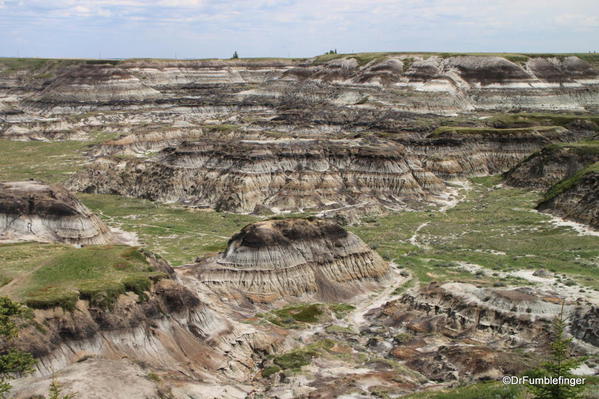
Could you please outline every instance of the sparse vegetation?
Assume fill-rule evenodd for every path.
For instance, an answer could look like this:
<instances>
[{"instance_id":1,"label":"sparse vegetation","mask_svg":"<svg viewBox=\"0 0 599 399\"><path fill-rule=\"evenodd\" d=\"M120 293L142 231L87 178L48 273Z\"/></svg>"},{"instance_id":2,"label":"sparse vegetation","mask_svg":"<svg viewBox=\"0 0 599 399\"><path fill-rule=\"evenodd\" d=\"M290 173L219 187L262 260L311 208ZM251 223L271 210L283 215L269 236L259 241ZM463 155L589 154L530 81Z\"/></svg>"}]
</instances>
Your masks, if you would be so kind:
<instances>
[{"instance_id":1,"label":"sparse vegetation","mask_svg":"<svg viewBox=\"0 0 599 399\"><path fill-rule=\"evenodd\" d=\"M520 386L516 385L504 385L494 382L473 384L469 386L450 389L444 389L440 391L426 392L416 394L407 396L406 399L488 399L524 399L526 398L524 389Z\"/></svg>"},{"instance_id":2,"label":"sparse vegetation","mask_svg":"<svg viewBox=\"0 0 599 399\"><path fill-rule=\"evenodd\" d=\"M435 280L472 281L476 276L460 267L460 262L475 264L491 270L507 272L520 269L552 269L565 273L573 280L582 285L599 288L596 276L599 260L598 237L580 236L570 228L554 226L548 222L549 216L531 211L539 200L540 194L528 190L496 186L502 178L494 176L472 179L472 189L466 193L463 201L445 212L429 211L406 212L379 217L373 222L349 228L370 245L376 245L380 254L411 271L421 283ZM526 282L513 277L507 279L491 274L477 277L477 284L510 283ZM426 222L430 222L418 232L419 247L409 242L416 228Z\"/></svg>"},{"instance_id":3,"label":"sparse vegetation","mask_svg":"<svg viewBox=\"0 0 599 399\"><path fill-rule=\"evenodd\" d=\"M31 372L35 361L31 354L18 350L11 345L12 340L18 336L19 324L22 320L30 317L30 311L20 304L13 301L6 297L0 297L0 399L4 399L11 387L9 380L17 376Z\"/></svg>"},{"instance_id":4,"label":"sparse vegetation","mask_svg":"<svg viewBox=\"0 0 599 399\"><path fill-rule=\"evenodd\" d=\"M327 353L327 350L334 346L334 342L328 339L324 339L287 353L274 357L272 361L277 366L284 370L299 371L302 367L311 363L312 359Z\"/></svg>"}]
</instances>

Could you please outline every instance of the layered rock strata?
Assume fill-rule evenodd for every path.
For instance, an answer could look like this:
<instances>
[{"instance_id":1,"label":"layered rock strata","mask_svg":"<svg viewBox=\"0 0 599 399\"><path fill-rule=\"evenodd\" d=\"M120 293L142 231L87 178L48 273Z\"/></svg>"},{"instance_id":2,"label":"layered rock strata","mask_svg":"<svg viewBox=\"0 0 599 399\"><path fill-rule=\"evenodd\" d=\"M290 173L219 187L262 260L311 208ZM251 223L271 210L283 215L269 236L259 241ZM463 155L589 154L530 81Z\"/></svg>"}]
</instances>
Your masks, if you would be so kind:
<instances>
[{"instance_id":1,"label":"layered rock strata","mask_svg":"<svg viewBox=\"0 0 599 399\"><path fill-rule=\"evenodd\" d=\"M120 68L109 64L82 64L71 66L66 68L42 91L31 99L30 103L38 107L49 108L57 107L54 111L58 111L62 107L69 107L79 108L87 104L97 105L102 104L123 105L157 100L161 96L160 92L143 84L139 78Z\"/></svg>"},{"instance_id":2,"label":"layered rock strata","mask_svg":"<svg viewBox=\"0 0 599 399\"><path fill-rule=\"evenodd\" d=\"M22 329L17 340L11 343L16 348L30 352L38 359L34 375L15 381L13 392L17 397L28 397L46 393L52 380L59 377L65 391L76 392L81 398L94 399L103 397L124 398L170 397L185 398L201 392L203 397L227 397L226 392L236 392L243 398L252 388L243 384L253 376L257 366L255 353L269 353L281 342L282 337L271 331L241 324L230 317L223 317L199 299L197 295L171 278L164 278L152 284L143 294L128 292L119 296L110 308L101 307L87 300L77 300L74 312L56 308L34 311L33 321ZM162 261L152 257L148 261L160 269L172 274L173 270ZM139 390L122 389L129 384L139 384ZM115 380L105 386L104 372ZM207 396L214 391L222 390L224 396ZM96 374L87 374L88 367L96 368ZM153 374L161 376L151 379L146 377ZM91 391L86 391L82 386L88 386Z\"/></svg>"},{"instance_id":3,"label":"layered rock strata","mask_svg":"<svg viewBox=\"0 0 599 399\"><path fill-rule=\"evenodd\" d=\"M326 300L351 296L360 282L376 281L385 277L388 271L388 264L355 235L346 231L332 221L316 219L287 219L283 220L271 220L248 225L231 238L225 251L216 257L206 259L188 267L205 284L217 289L245 294L256 300L271 300L281 297L299 296L307 294L316 294Z\"/></svg>"},{"instance_id":4,"label":"layered rock strata","mask_svg":"<svg viewBox=\"0 0 599 399\"><path fill-rule=\"evenodd\" d=\"M382 54L377 56L359 55L345 55L332 60L318 58L299 60L179 61L137 60L115 61L49 61L30 71L25 62L20 70L0 70L0 112L41 111L58 114L91 111L127 110L132 112L165 109L181 114L186 114L222 106L248 110L273 111L290 106L301 109L307 104L329 105L340 109L347 106L363 109L445 114L473 111L544 110L592 111L599 108L599 73L592 65L578 57L540 57L523 55L515 57L457 55Z\"/></svg>"},{"instance_id":5,"label":"layered rock strata","mask_svg":"<svg viewBox=\"0 0 599 399\"><path fill-rule=\"evenodd\" d=\"M79 191L118 194L168 202L179 202L190 205L239 212L255 212L265 208L273 211L290 210L323 209L362 203L374 203L390 207L398 207L410 201L432 200L445 189L443 182L432 174L423 169L417 159L413 158L401 145L385 142L370 143L357 140L282 140L247 140L186 142L174 148L168 148L149 161L101 158L69 180L69 187Z\"/></svg>"},{"instance_id":6,"label":"layered rock strata","mask_svg":"<svg viewBox=\"0 0 599 399\"><path fill-rule=\"evenodd\" d=\"M50 186L38 181L0 182L0 241L24 241L60 242L78 245L107 244L116 241L106 225L86 207L65 189L59 186Z\"/></svg>"},{"instance_id":7,"label":"layered rock strata","mask_svg":"<svg viewBox=\"0 0 599 399\"><path fill-rule=\"evenodd\" d=\"M444 128L444 130L430 134L425 139L399 139L403 144L422 159L423 168L441 178L446 179L495 174L508 170L533 152L552 142L559 142L575 136L566 129L561 127L542 127L526 129L492 129L484 128L460 129Z\"/></svg>"}]
</instances>

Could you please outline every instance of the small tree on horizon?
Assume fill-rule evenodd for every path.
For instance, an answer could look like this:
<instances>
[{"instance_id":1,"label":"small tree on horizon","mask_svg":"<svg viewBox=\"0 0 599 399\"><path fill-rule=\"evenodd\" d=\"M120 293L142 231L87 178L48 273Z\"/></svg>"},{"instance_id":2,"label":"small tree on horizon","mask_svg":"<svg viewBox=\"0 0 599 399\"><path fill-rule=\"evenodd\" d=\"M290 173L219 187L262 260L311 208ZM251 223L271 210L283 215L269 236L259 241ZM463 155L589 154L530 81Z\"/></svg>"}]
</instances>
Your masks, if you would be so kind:
<instances>
[{"instance_id":1,"label":"small tree on horizon","mask_svg":"<svg viewBox=\"0 0 599 399\"><path fill-rule=\"evenodd\" d=\"M578 378L570 371L576 368L583 362L583 358L572 357L570 345L573 339L565 337L566 326L566 322L564 318L564 304L562 301L562 307L560 312L553 322L553 337L550 346L550 358L537 369L533 371L534 377L547 377L556 378L560 377L569 378ZM532 384L528 386L533 395L532 399L573 399L580 398L585 386L582 385L572 386L565 384Z\"/></svg>"},{"instance_id":2,"label":"small tree on horizon","mask_svg":"<svg viewBox=\"0 0 599 399\"><path fill-rule=\"evenodd\" d=\"M239 58L238 53L236 50L233 54L234 55L230 58L233 59L237 59Z\"/></svg>"}]
</instances>

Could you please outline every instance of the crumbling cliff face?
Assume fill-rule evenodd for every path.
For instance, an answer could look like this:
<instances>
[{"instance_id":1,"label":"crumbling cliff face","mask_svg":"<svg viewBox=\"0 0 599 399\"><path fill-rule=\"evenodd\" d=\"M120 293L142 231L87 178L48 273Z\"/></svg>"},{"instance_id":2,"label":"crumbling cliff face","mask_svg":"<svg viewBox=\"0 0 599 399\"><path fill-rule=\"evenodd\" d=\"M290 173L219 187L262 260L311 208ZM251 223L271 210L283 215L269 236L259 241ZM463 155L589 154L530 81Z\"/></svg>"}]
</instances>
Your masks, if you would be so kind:
<instances>
[{"instance_id":1,"label":"crumbling cliff face","mask_svg":"<svg viewBox=\"0 0 599 399\"><path fill-rule=\"evenodd\" d=\"M561 127L540 127L536 129L517 129L502 131L498 129L483 129L463 132L458 129L453 130L449 128L438 133L434 132L423 138L400 140L410 151L421 158L424 169L443 179L451 179L464 177L496 174L509 169L525 158L531 153L550 143L562 141L574 135L566 129Z\"/></svg>"},{"instance_id":2,"label":"crumbling cliff face","mask_svg":"<svg viewBox=\"0 0 599 399\"><path fill-rule=\"evenodd\" d=\"M449 381L457 379L495 379L507 374L521 372L539 360L535 354L542 353L546 344L550 339L551 323L561 311L561 298L551 292L530 288L482 288L462 283L431 283L431 284L403 295L398 299L387 303L377 312L371 315L373 321L395 331L402 331L405 337L390 350L390 355L435 381ZM596 336L591 331L596 319L595 309L587 303L567 301L564 308L565 316L574 319L570 332L581 340L581 345L595 345ZM512 351L518 347L525 348L527 353L523 356Z\"/></svg>"},{"instance_id":3,"label":"crumbling cliff face","mask_svg":"<svg viewBox=\"0 0 599 399\"><path fill-rule=\"evenodd\" d=\"M579 143L567 143L556 145L550 145L537 152L532 154L522 162L510 170L505 175L505 182L510 185L518 187L522 187L533 188L541 190L546 190L560 181L572 177L580 170L591 164L599 161L599 141L587 141Z\"/></svg>"},{"instance_id":4,"label":"crumbling cliff face","mask_svg":"<svg viewBox=\"0 0 599 399\"><path fill-rule=\"evenodd\" d=\"M190 205L237 212L253 212L267 209L271 211L325 209L366 202L394 208L411 201L432 200L444 190L444 183L421 167L419 162L409 154L403 146L387 142L370 143L361 141L335 140L242 140L223 141L206 140L195 142L185 142L177 147L164 149L156 158L147 161L100 158L88 168L70 179L69 187L78 191L118 194L168 202L179 202Z\"/></svg>"},{"instance_id":5,"label":"crumbling cliff face","mask_svg":"<svg viewBox=\"0 0 599 399\"><path fill-rule=\"evenodd\" d=\"M181 398L201 392L207 397L244 397L252 388L246 384L253 375L262 354L271 353L281 343L284 336L269 328L254 327L241 323L233 316L223 314L213 308L212 304L200 299L201 293L197 293L177 282L172 268L162 260L152 257L149 262L167 274L165 278L155 281L145 292L121 294L107 307L86 299L78 299L74 309L53 308L35 310L33 319L24 324L16 341L12 343L16 348L30 352L38 359L34 375L15 381L11 398L24 398L47 393L49 383L59 369L64 391L76 392L81 397L91 399L104 397L125 398L157 398L167 396ZM105 376L115 374L115 370L119 371L107 385Z\"/></svg>"},{"instance_id":6,"label":"crumbling cliff face","mask_svg":"<svg viewBox=\"0 0 599 399\"><path fill-rule=\"evenodd\" d=\"M562 181L550 188L542 202L538 205L537 209L563 217L572 220L589 225L595 229L599 229L599 162L597 162L579 171L572 177Z\"/></svg>"},{"instance_id":7,"label":"crumbling cliff face","mask_svg":"<svg viewBox=\"0 0 599 399\"><path fill-rule=\"evenodd\" d=\"M533 154L510 170L505 175L507 184L520 187L528 187L545 191L544 197L536 209L589 225L595 228L599 227L599 198L597 194L599 185L598 175L599 151L599 142L594 140L548 146Z\"/></svg>"},{"instance_id":8,"label":"crumbling cliff face","mask_svg":"<svg viewBox=\"0 0 599 399\"><path fill-rule=\"evenodd\" d=\"M65 189L59 186L50 186L37 181L14 182L0 183L0 241L25 241L62 242L77 245L106 244L116 241L109 229L102 221Z\"/></svg>"},{"instance_id":9,"label":"crumbling cliff face","mask_svg":"<svg viewBox=\"0 0 599 399\"><path fill-rule=\"evenodd\" d=\"M258 301L271 301L280 297L298 296L315 294L325 300L332 300L351 297L360 289L359 282L373 282L384 278L388 271L388 266L377 253L373 251L355 235L346 231L334 222L326 220L285 219L260 222L247 226L231 238L225 251L216 257L202 260L198 263L187 267L188 271L195 274L201 282L216 289L240 293Z\"/></svg>"}]
</instances>

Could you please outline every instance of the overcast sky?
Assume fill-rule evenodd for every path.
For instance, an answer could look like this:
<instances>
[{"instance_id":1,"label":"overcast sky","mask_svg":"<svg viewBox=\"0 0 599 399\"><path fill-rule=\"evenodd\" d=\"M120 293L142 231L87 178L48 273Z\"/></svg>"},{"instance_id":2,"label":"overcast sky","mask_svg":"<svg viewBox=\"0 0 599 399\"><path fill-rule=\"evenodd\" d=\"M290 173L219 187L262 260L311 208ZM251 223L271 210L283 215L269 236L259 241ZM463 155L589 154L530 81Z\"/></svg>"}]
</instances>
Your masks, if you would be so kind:
<instances>
[{"instance_id":1,"label":"overcast sky","mask_svg":"<svg viewBox=\"0 0 599 399\"><path fill-rule=\"evenodd\" d=\"M142 57L185 58L229 58L236 49L241 57L275 56L288 57L314 56L335 48L341 53L375 51L520 52L578 52L599 51L599 0L94 0L0 0L0 56L115 58Z\"/></svg>"}]
</instances>

